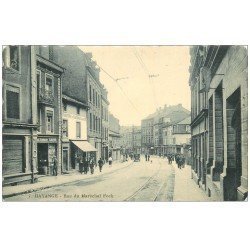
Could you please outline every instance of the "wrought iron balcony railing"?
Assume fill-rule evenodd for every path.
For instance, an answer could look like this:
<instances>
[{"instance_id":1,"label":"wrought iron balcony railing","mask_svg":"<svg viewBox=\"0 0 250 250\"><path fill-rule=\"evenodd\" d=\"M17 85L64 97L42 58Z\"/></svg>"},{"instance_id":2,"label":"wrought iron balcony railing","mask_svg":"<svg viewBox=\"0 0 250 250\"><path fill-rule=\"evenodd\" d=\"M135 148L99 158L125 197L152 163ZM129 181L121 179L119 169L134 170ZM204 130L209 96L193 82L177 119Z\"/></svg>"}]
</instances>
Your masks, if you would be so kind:
<instances>
[{"instance_id":1,"label":"wrought iron balcony railing","mask_svg":"<svg viewBox=\"0 0 250 250\"><path fill-rule=\"evenodd\" d=\"M52 92L48 90L47 90L44 88L39 88L38 93L38 102L42 103L47 104L53 105L54 101L54 96Z\"/></svg>"}]
</instances>

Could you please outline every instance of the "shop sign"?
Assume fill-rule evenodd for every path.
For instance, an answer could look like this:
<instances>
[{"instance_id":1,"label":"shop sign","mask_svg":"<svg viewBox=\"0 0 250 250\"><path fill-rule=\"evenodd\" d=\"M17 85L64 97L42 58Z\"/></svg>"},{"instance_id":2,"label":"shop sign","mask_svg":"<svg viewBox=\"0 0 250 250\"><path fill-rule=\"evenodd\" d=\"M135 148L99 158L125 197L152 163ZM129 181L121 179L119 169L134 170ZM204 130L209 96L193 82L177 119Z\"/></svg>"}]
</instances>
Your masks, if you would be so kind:
<instances>
[{"instance_id":1,"label":"shop sign","mask_svg":"<svg viewBox=\"0 0 250 250\"><path fill-rule=\"evenodd\" d=\"M37 140L38 142L47 143L57 143L57 139L55 138L38 138Z\"/></svg>"}]
</instances>

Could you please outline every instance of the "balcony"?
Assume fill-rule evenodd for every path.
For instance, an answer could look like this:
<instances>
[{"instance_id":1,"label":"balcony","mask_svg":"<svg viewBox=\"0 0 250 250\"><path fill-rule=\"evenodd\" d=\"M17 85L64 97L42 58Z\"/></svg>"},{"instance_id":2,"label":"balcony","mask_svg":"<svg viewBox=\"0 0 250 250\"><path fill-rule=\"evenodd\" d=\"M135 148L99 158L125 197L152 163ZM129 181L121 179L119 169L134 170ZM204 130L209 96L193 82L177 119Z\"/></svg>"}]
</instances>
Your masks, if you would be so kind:
<instances>
[{"instance_id":1,"label":"balcony","mask_svg":"<svg viewBox=\"0 0 250 250\"><path fill-rule=\"evenodd\" d=\"M39 88L38 93L38 102L42 104L53 105L54 103L54 96L52 92L48 90L47 90L44 88Z\"/></svg>"}]
</instances>

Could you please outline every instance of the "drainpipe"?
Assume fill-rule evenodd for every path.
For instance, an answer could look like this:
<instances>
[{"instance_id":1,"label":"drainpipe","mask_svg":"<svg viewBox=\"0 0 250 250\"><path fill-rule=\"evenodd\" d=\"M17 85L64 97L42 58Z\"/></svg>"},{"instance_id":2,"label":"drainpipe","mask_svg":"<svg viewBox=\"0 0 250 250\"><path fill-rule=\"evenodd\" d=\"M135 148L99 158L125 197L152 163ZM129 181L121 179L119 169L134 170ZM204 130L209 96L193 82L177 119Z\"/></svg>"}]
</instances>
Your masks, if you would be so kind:
<instances>
[{"instance_id":1,"label":"drainpipe","mask_svg":"<svg viewBox=\"0 0 250 250\"><path fill-rule=\"evenodd\" d=\"M36 58L34 45L33 47L31 44L30 49L30 73L31 93L31 121L32 125L36 125L37 123L37 92L36 73ZM31 131L31 182L33 183L35 182L34 173L35 168L34 163L34 158L38 156L36 156L37 152L37 149L35 149L34 134L34 129L32 126Z\"/></svg>"}]
</instances>

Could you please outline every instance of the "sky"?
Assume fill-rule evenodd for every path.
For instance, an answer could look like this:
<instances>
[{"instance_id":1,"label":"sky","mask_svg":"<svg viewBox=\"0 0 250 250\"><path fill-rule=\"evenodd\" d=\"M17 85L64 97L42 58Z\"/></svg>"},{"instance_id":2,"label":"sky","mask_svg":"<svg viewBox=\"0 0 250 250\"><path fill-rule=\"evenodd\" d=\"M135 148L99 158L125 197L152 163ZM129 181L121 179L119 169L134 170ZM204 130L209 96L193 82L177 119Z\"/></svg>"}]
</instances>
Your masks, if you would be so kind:
<instances>
[{"instance_id":1,"label":"sky","mask_svg":"<svg viewBox=\"0 0 250 250\"><path fill-rule=\"evenodd\" d=\"M189 72L190 58L188 46L79 46L85 52L92 52L93 58L102 69L100 73L100 80L104 85L108 91L108 99L110 102L109 111L120 120L120 125L140 125L143 118L152 113L159 107L166 105L175 105L180 103L189 110L191 101L190 90L188 83L189 77ZM125 78L115 82L112 78L116 79ZM153 74L155 77L148 77Z\"/></svg>"}]
</instances>

